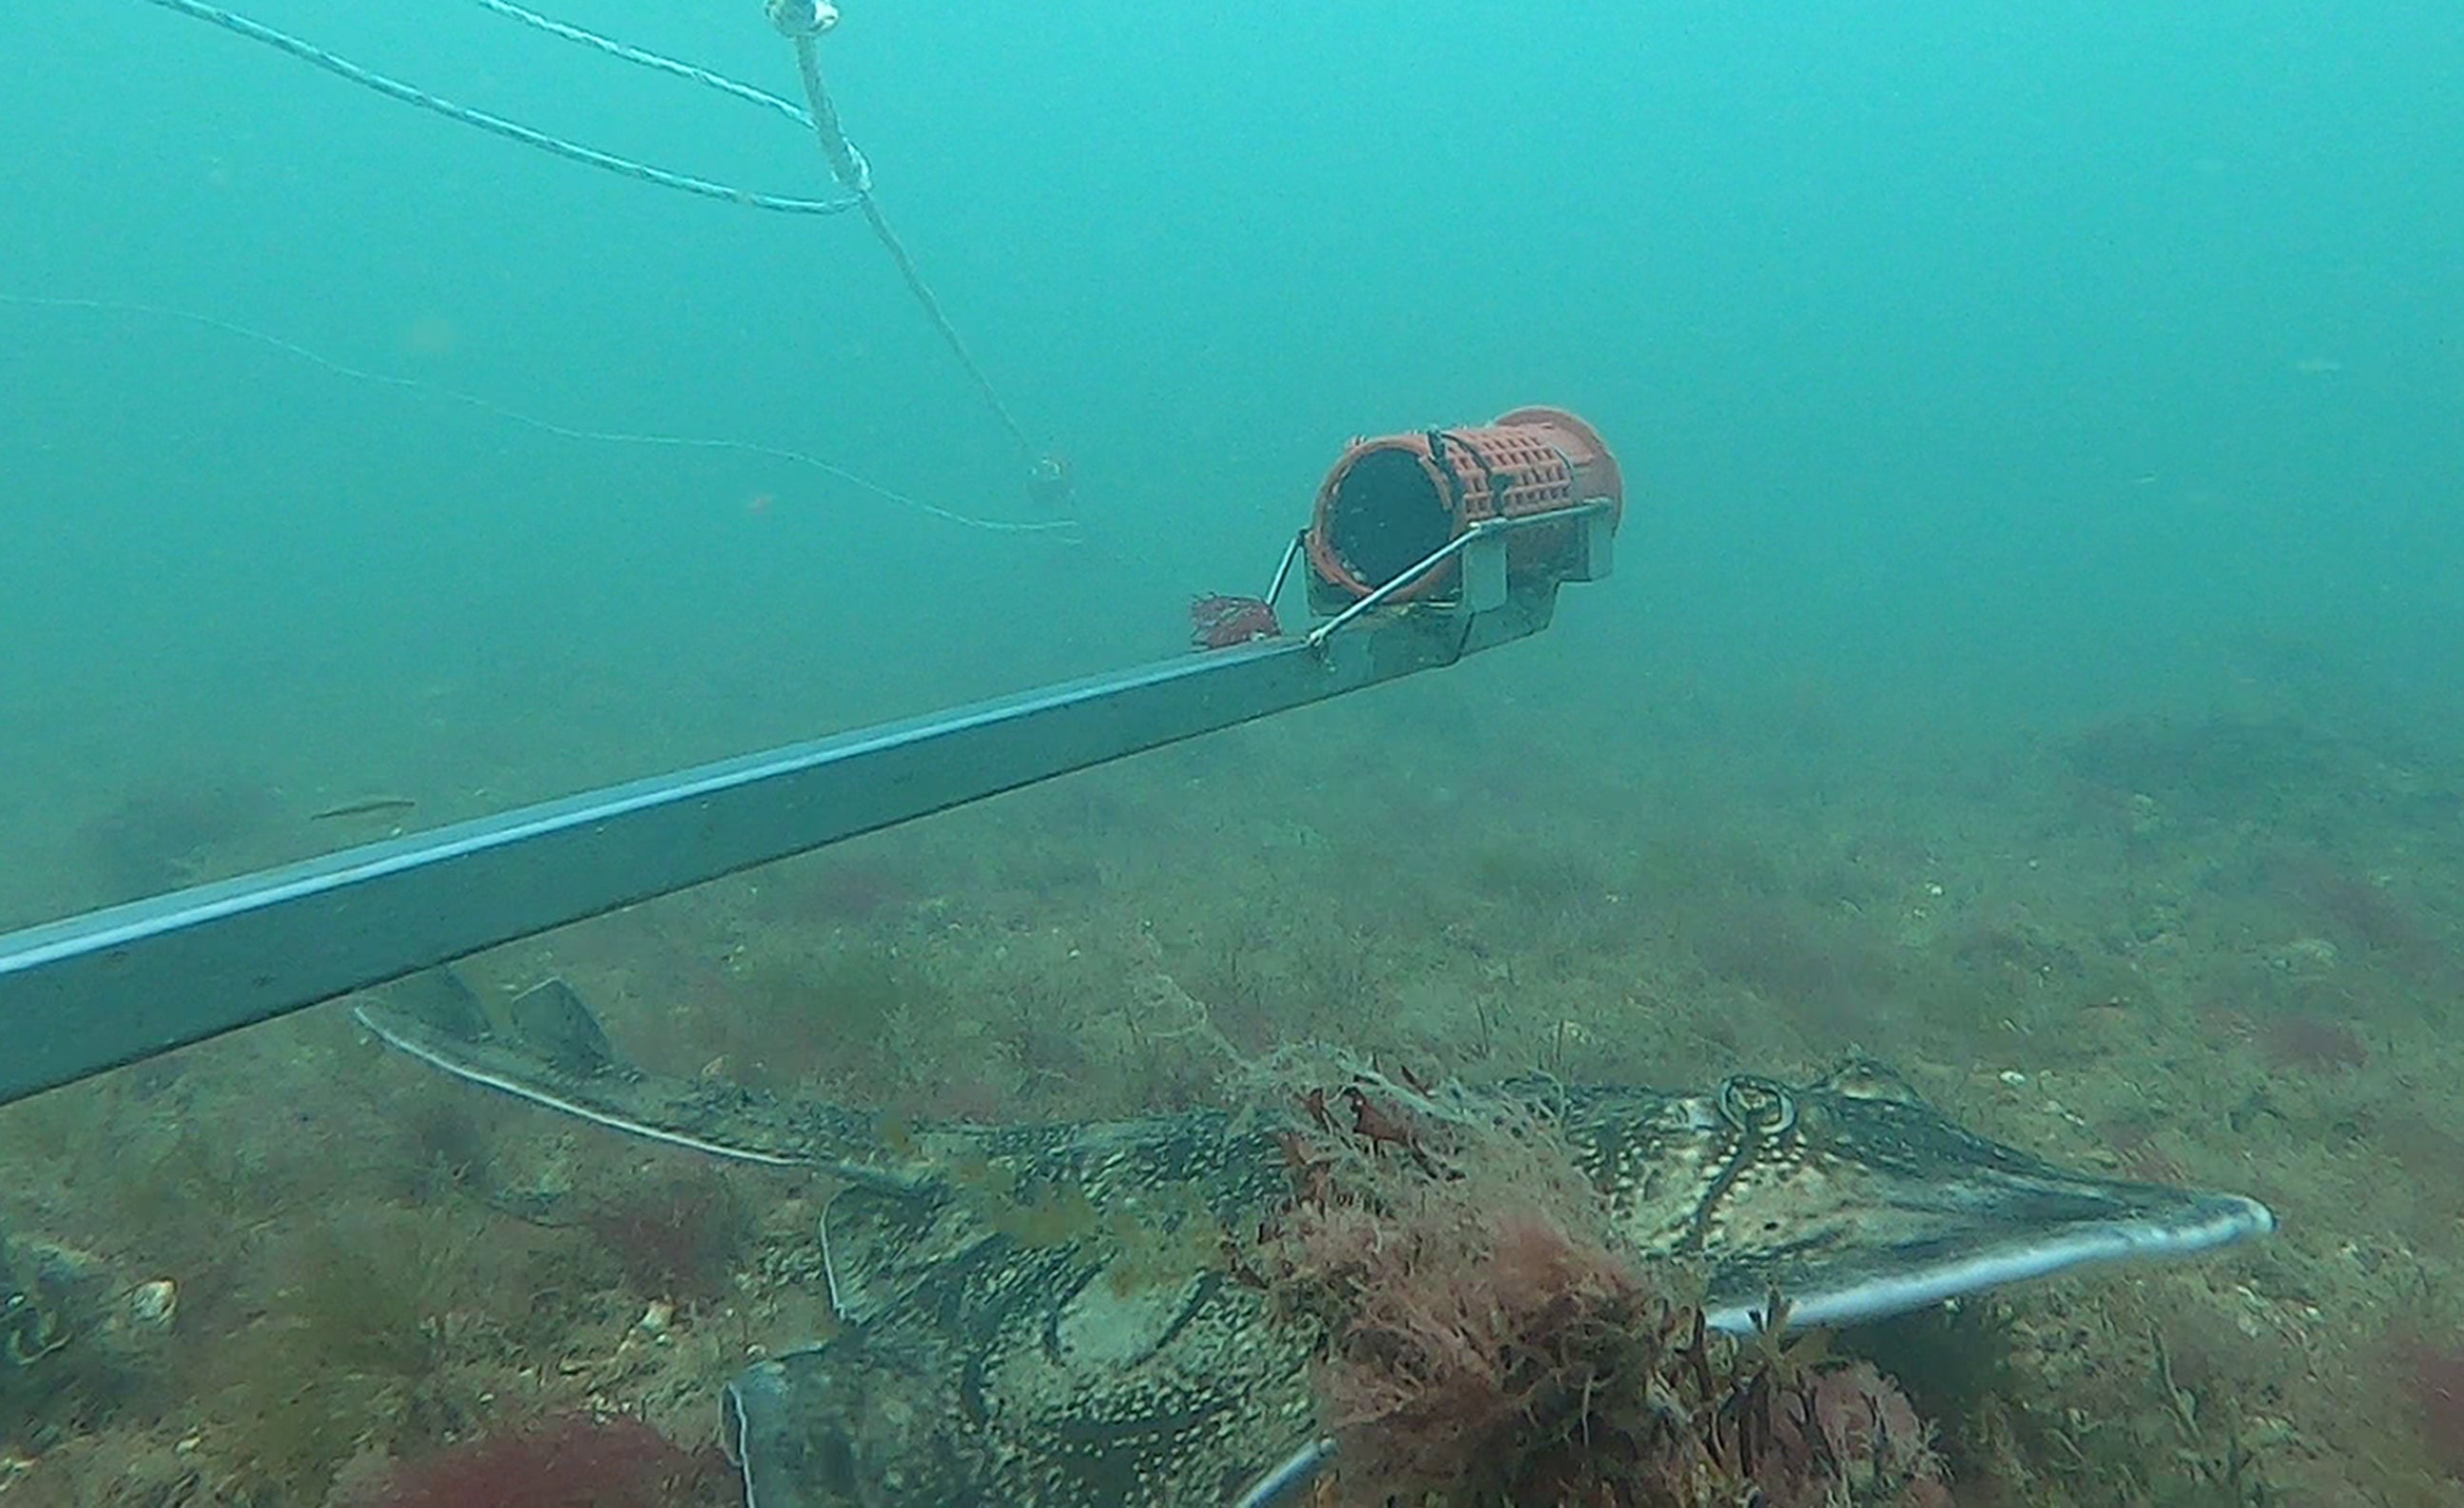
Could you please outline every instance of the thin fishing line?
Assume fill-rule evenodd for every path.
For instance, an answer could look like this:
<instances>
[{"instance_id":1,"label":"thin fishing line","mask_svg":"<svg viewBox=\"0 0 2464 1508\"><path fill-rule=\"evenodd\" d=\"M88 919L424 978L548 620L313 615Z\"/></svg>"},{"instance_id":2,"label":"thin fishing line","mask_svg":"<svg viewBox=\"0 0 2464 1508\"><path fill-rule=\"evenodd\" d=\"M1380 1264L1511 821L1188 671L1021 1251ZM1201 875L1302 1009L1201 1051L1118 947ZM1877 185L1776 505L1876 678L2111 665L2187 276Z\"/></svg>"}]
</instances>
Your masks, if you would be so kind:
<instances>
[{"instance_id":1,"label":"thin fishing line","mask_svg":"<svg viewBox=\"0 0 2464 1508\"><path fill-rule=\"evenodd\" d=\"M550 154L659 186L761 209L804 214L836 214L858 207L858 194L828 200L804 199L757 192L661 168L588 147L454 101L373 71L308 42L201 0L145 0L154 5L212 24L248 39L260 42L375 92Z\"/></svg>"},{"instance_id":2,"label":"thin fishing line","mask_svg":"<svg viewBox=\"0 0 2464 1508\"><path fill-rule=\"evenodd\" d=\"M842 129L820 68L817 39L824 28L815 14L803 13L791 0L770 0L769 12L775 26L791 40L817 141L835 178L848 190L911 293L1028 464L1031 475L1062 475L1056 460L1040 454L1037 446L970 350L900 238L895 234L862 171L861 161Z\"/></svg>"},{"instance_id":3,"label":"thin fishing line","mask_svg":"<svg viewBox=\"0 0 2464 1508\"><path fill-rule=\"evenodd\" d=\"M421 379L353 366L286 339L212 316L170 307L115 300L0 293L0 304L44 309L141 316L186 322L253 341L347 379L451 401L510 423L562 439L578 442L734 452L803 466L888 501L953 525L1002 534L1075 533L1080 527L1076 519L1003 520L971 514L905 494L823 458L785 448L738 439L590 429L562 425L511 408L487 398Z\"/></svg>"}]
</instances>

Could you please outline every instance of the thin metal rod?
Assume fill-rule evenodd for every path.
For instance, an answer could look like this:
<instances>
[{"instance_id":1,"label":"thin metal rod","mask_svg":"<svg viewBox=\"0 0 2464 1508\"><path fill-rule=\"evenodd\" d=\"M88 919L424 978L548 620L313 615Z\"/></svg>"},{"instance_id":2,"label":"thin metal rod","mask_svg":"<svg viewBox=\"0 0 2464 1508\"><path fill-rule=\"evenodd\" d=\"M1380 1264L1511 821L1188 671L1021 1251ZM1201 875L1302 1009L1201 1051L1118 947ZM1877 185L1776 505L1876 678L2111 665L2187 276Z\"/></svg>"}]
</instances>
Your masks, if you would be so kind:
<instances>
[{"instance_id":1,"label":"thin metal rod","mask_svg":"<svg viewBox=\"0 0 2464 1508\"><path fill-rule=\"evenodd\" d=\"M1468 547L1488 526L1485 524L1474 524L1412 567L1391 579L1312 631L1306 640L1313 646L1322 645L1339 630L1375 609Z\"/></svg>"},{"instance_id":2,"label":"thin metal rod","mask_svg":"<svg viewBox=\"0 0 2464 1508\"><path fill-rule=\"evenodd\" d=\"M1507 515L1475 521L1430 555L1375 588L1331 619L1313 629L1305 642L1316 647L1342 629L1429 575L1485 535L1566 521L1597 512L1608 506L1604 501L1588 501L1541 513Z\"/></svg>"},{"instance_id":3,"label":"thin metal rod","mask_svg":"<svg viewBox=\"0 0 2464 1508\"><path fill-rule=\"evenodd\" d=\"M1305 547L1309 532L1305 529L1295 533L1283 557L1267 592L1263 600L1270 609L1277 603Z\"/></svg>"}]
</instances>

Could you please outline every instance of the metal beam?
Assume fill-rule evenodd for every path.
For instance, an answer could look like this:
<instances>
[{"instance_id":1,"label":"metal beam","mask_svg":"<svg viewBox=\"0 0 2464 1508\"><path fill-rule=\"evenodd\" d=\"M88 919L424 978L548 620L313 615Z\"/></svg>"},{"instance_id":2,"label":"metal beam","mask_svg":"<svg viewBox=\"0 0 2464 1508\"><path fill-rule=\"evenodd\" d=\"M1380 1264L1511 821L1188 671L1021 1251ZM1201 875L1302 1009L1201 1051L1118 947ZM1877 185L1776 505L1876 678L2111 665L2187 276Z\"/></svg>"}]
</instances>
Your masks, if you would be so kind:
<instances>
[{"instance_id":1,"label":"metal beam","mask_svg":"<svg viewBox=\"0 0 2464 1508\"><path fill-rule=\"evenodd\" d=\"M1163 662L637 781L0 935L0 1104L488 948L980 798L1420 671L1545 627L1553 606L1553 585L1480 615L1414 610L1369 619L1321 643L1290 639Z\"/></svg>"}]
</instances>

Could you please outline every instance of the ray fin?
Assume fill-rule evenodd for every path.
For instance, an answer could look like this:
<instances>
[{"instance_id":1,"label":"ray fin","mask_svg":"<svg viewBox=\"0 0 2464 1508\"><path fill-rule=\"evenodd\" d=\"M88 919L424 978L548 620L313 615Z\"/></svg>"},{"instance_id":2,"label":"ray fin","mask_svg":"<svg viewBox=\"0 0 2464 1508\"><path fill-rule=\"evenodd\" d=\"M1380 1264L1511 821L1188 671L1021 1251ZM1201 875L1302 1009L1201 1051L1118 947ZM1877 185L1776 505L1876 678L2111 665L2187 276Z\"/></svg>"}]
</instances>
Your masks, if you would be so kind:
<instances>
[{"instance_id":1,"label":"ray fin","mask_svg":"<svg viewBox=\"0 0 2464 1508\"><path fill-rule=\"evenodd\" d=\"M627 1133L736 1161L814 1169L872 1187L908 1191L938 1182L938 1172L929 1162L891 1146L874 1117L816 1101L784 1100L726 1082L658 1075L634 1066L615 1053L594 1014L564 981L552 978L523 993L510 1005L508 1029L498 1032L474 995L447 970L431 970L377 992L355 1006L355 1017L381 1039L449 1075Z\"/></svg>"}]
</instances>

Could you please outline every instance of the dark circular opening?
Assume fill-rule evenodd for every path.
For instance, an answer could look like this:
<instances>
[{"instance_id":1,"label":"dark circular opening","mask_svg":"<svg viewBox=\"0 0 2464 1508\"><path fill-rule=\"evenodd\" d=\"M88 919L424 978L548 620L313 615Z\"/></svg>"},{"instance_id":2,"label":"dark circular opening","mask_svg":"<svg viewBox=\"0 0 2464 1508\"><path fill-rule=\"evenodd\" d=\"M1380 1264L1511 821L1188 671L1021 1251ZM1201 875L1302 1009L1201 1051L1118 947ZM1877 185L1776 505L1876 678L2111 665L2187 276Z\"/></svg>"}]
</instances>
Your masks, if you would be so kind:
<instances>
[{"instance_id":1,"label":"dark circular opening","mask_svg":"<svg viewBox=\"0 0 2464 1508\"><path fill-rule=\"evenodd\" d=\"M1360 581L1373 588L1382 586L1446 544L1454 533L1453 513L1417 456L1401 448L1382 448L1362 456L1343 474L1330 508L1327 528L1328 543Z\"/></svg>"}]
</instances>

